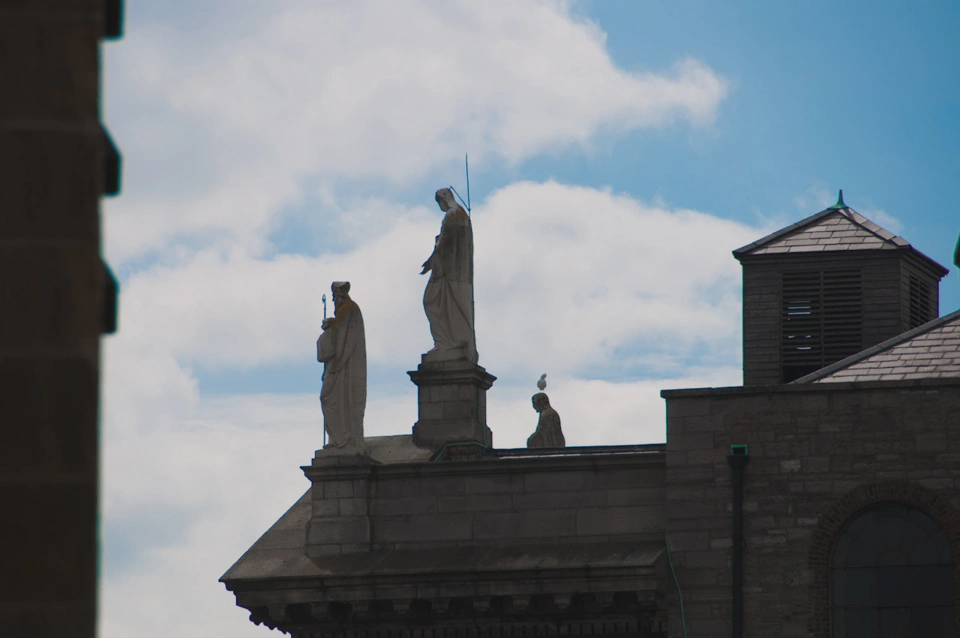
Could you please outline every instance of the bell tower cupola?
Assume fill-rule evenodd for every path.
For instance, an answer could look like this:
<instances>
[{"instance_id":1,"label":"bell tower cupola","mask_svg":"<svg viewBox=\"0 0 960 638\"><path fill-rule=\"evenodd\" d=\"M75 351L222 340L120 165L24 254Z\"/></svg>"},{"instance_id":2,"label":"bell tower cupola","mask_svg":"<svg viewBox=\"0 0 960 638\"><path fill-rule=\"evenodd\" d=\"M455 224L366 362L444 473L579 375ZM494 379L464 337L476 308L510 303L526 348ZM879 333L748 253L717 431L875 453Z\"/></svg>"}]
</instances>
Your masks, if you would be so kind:
<instances>
[{"instance_id":1,"label":"bell tower cupola","mask_svg":"<svg viewBox=\"0 0 960 638\"><path fill-rule=\"evenodd\" d=\"M835 205L732 252L741 263L743 276L743 385L785 384L939 317L939 282L949 271L913 247L907 241L875 224L846 205L841 191Z\"/></svg>"}]
</instances>

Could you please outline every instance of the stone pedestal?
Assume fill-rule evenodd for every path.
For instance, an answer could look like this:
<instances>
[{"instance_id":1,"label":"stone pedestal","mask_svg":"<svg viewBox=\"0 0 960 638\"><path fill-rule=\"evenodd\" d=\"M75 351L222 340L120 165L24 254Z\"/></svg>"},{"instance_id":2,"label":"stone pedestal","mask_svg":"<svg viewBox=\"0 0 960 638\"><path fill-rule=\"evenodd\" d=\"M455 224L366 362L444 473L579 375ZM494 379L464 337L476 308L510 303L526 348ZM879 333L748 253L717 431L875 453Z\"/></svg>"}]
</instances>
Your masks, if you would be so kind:
<instances>
[{"instance_id":1,"label":"stone pedestal","mask_svg":"<svg viewBox=\"0 0 960 638\"><path fill-rule=\"evenodd\" d=\"M488 447L492 446L492 433L486 424L486 392L496 379L481 366L465 361L428 361L425 356L417 370L408 372L412 380L418 387L418 420L413 429L413 439L417 446L439 449L446 443L479 443Z\"/></svg>"},{"instance_id":2,"label":"stone pedestal","mask_svg":"<svg viewBox=\"0 0 960 638\"><path fill-rule=\"evenodd\" d=\"M331 454L320 449L310 465L301 469L312 482L311 495L311 516L306 525L305 553L310 557L344 554L370 551L371 535L369 482L377 462L366 456L345 454Z\"/></svg>"}]
</instances>

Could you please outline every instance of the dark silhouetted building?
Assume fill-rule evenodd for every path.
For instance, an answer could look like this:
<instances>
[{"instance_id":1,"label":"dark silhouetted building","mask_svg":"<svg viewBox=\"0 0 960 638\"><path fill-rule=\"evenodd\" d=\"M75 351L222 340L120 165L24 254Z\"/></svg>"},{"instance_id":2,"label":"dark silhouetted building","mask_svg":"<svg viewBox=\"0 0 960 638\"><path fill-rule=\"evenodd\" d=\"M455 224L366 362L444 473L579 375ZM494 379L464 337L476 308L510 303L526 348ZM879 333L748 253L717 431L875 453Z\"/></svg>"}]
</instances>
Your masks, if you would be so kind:
<instances>
[{"instance_id":1,"label":"dark silhouetted building","mask_svg":"<svg viewBox=\"0 0 960 638\"><path fill-rule=\"evenodd\" d=\"M100 334L116 330L116 282L101 258L99 204L101 195L119 192L119 156L100 122L100 43L121 34L121 0L51 0L32 2L14 0L0 7L0 238L0 385L3 389L3 440L0 446L0 502L3 508L2 543L6 549L0 570L0 635L14 637L95 636L98 553L98 418Z\"/></svg>"},{"instance_id":2,"label":"dark silhouetted building","mask_svg":"<svg viewBox=\"0 0 960 638\"><path fill-rule=\"evenodd\" d=\"M303 496L221 578L254 622L302 638L349 636L353 638L490 638L563 635L862 638L888 636L956 636L960 518L960 311L938 318L938 285L946 269L845 205L839 204L734 252L744 272L744 387L665 390L667 444L578 448L498 450L463 441L466 453L454 453L456 442L434 449L417 448L410 436L368 438L372 459L333 460L320 454L303 470L311 484Z\"/></svg>"}]
</instances>

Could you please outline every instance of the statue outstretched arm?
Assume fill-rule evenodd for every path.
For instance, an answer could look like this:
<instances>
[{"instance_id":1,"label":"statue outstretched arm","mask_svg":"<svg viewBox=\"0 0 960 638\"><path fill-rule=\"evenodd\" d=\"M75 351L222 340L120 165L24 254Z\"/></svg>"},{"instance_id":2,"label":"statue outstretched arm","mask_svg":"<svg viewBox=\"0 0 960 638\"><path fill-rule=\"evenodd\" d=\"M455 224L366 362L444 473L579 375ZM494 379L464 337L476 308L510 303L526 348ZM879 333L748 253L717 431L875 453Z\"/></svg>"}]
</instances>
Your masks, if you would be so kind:
<instances>
[{"instance_id":1,"label":"statue outstretched arm","mask_svg":"<svg viewBox=\"0 0 960 638\"><path fill-rule=\"evenodd\" d=\"M425 274L433 269L433 261L437 253L437 250L440 244L442 235L442 230L441 234L436 236L435 240L434 249L430 256L422 265L421 275Z\"/></svg>"},{"instance_id":2,"label":"statue outstretched arm","mask_svg":"<svg viewBox=\"0 0 960 638\"><path fill-rule=\"evenodd\" d=\"M432 268L433 253L422 265L421 275L425 274L431 270Z\"/></svg>"}]
</instances>

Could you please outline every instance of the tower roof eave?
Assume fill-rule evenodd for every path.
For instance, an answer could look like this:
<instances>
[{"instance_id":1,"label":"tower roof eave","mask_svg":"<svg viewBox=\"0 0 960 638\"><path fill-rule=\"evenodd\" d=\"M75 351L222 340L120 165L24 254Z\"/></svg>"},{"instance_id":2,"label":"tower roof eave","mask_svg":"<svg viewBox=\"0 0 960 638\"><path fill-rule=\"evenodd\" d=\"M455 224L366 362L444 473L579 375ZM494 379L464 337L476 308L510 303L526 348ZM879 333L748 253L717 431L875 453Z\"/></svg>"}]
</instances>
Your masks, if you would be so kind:
<instances>
[{"instance_id":1,"label":"tower roof eave","mask_svg":"<svg viewBox=\"0 0 960 638\"><path fill-rule=\"evenodd\" d=\"M903 238L885 229L848 207L833 206L759 239L733 251L733 257L742 262L745 258L799 253L824 252L843 252L857 250L903 250L913 253L922 261L927 263L941 278L950 272L943 266L928 256L919 251ZM837 216L842 217L847 228L852 225L858 229L860 235L872 240L868 243L862 242L862 238L848 239L849 231L831 236L830 219ZM820 239L806 241L810 245L788 247L789 238L804 232L821 234Z\"/></svg>"}]
</instances>

